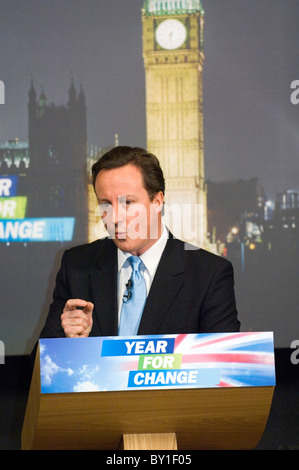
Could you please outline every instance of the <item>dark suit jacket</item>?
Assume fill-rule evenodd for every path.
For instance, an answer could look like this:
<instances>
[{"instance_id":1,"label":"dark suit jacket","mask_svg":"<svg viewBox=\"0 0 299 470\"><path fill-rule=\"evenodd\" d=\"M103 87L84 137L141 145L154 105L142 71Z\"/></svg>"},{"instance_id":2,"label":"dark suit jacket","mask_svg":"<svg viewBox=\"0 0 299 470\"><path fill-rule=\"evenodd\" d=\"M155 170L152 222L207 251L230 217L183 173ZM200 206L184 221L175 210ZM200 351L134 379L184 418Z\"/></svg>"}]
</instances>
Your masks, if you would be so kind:
<instances>
[{"instance_id":1,"label":"dark suit jacket","mask_svg":"<svg viewBox=\"0 0 299 470\"><path fill-rule=\"evenodd\" d=\"M233 270L231 263L225 259L201 249L185 250L185 244L170 234L155 275L144 310L138 331L138 335L163 334L227 332L238 332L240 327L237 317L234 290ZM117 336L118 327L117 286L117 249L112 239L106 239L69 249L64 253L56 282L53 299L45 325L41 333L40 337L63 337L64 333L60 323L60 319L66 300L73 298L78 298L92 302L94 306L91 336Z\"/></svg>"}]
</instances>

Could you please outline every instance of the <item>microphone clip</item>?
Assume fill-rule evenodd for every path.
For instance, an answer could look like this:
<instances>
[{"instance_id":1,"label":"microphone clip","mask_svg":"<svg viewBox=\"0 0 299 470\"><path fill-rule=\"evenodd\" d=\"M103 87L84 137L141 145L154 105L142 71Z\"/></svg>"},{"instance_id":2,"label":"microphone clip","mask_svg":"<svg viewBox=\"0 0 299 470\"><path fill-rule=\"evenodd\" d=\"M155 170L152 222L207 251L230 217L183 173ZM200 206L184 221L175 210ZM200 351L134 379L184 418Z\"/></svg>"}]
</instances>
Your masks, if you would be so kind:
<instances>
[{"instance_id":1,"label":"microphone clip","mask_svg":"<svg viewBox=\"0 0 299 470\"><path fill-rule=\"evenodd\" d=\"M126 284L126 292L123 296L122 302L123 301L124 303L128 303L130 300L132 296L132 292L133 282L130 278Z\"/></svg>"}]
</instances>

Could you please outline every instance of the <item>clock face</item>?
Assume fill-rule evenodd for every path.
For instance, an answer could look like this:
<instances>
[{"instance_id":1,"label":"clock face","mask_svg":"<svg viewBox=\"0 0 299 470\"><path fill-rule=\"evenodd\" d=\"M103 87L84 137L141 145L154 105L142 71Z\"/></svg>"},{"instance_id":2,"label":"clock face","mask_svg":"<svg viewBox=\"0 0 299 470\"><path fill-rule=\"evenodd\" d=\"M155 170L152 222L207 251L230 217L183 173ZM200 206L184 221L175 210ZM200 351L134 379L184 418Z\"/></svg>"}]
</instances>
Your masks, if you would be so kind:
<instances>
[{"instance_id":1,"label":"clock face","mask_svg":"<svg viewBox=\"0 0 299 470\"><path fill-rule=\"evenodd\" d=\"M156 30L156 40L159 45L163 48L169 50L176 49L182 45L185 41L187 36L187 32L185 27L181 21L174 19L167 19L159 24Z\"/></svg>"}]
</instances>

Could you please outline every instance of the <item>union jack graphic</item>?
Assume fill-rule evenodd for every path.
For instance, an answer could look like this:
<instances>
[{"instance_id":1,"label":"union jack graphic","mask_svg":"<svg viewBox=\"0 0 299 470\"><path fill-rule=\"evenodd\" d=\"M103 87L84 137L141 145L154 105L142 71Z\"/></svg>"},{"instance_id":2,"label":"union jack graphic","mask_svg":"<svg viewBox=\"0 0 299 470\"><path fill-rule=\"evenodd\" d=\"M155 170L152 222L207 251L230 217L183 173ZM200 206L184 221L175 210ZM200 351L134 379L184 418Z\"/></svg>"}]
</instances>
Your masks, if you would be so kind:
<instances>
[{"instance_id":1,"label":"union jack graphic","mask_svg":"<svg viewBox=\"0 0 299 470\"><path fill-rule=\"evenodd\" d=\"M182 353L182 366L185 368L194 368L195 364L202 369L207 368L216 368L221 370L221 378L218 386L223 387L252 386L266 386L275 385L274 349L273 346L273 333L269 332L247 332L243 333L200 334L194 335L178 335L176 338L174 352L178 353Z\"/></svg>"}]
</instances>

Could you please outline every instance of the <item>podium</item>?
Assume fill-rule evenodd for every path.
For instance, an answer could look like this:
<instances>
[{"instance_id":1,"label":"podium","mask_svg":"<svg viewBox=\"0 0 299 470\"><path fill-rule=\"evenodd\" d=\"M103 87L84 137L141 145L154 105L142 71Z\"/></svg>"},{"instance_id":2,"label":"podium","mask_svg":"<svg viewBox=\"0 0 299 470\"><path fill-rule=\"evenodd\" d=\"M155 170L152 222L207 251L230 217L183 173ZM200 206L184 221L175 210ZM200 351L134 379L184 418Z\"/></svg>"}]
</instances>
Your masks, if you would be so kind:
<instances>
[{"instance_id":1,"label":"podium","mask_svg":"<svg viewBox=\"0 0 299 470\"><path fill-rule=\"evenodd\" d=\"M242 333L142 336L127 338L113 337L40 340L37 352L24 420L21 439L23 450L55 449L150 450L251 449L257 445L262 435L269 415L275 383L273 334L267 333Z\"/></svg>"}]
</instances>

